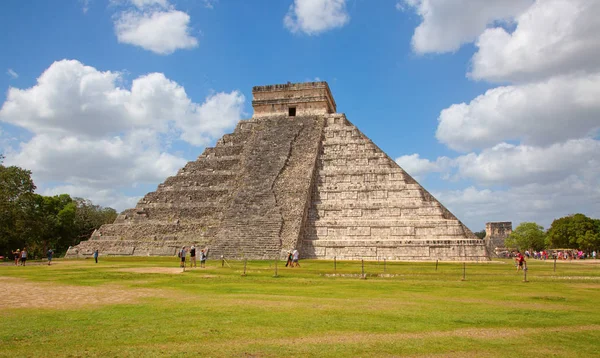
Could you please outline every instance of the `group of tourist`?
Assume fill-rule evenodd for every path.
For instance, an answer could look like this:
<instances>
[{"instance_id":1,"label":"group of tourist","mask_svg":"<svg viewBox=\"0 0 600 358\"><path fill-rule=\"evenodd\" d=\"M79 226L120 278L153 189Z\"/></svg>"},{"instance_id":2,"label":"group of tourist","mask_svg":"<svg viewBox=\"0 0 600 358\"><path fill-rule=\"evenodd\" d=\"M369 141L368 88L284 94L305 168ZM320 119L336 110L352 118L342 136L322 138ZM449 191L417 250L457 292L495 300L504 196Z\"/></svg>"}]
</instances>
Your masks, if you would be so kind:
<instances>
[{"instance_id":1,"label":"group of tourist","mask_svg":"<svg viewBox=\"0 0 600 358\"><path fill-rule=\"evenodd\" d=\"M591 259L596 259L597 253L595 250L590 253L587 253L582 250L555 250L551 253L545 250L537 251L533 251L531 252L527 250L524 255L528 258L532 258L540 260L546 260L550 258L560 260L572 260L574 259L579 260L593 258Z\"/></svg>"},{"instance_id":2,"label":"group of tourist","mask_svg":"<svg viewBox=\"0 0 600 358\"><path fill-rule=\"evenodd\" d=\"M588 258L597 259L597 253L594 249L591 254L586 253L581 250L558 250L551 253L545 250L539 251L532 251L526 250L523 255L520 251L512 251L512 257L514 258L516 267L517 267L517 272L520 270L527 270L526 258L532 258L540 260L547 260L550 256L552 259L565 260L570 260L575 259L580 260Z\"/></svg>"},{"instance_id":3,"label":"group of tourist","mask_svg":"<svg viewBox=\"0 0 600 358\"><path fill-rule=\"evenodd\" d=\"M28 253L26 248L21 249L23 250L17 249L15 251L11 251L14 256L14 260L15 266L22 265L20 266L25 266L27 258Z\"/></svg>"},{"instance_id":4,"label":"group of tourist","mask_svg":"<svg viewBox=\"0 0 600 358\"><path fill-rule=\"evenodd\" d=\"M299 253L297 249L292 250L294 251L288 251L287 254L287 261L285 266L288 267L299 267Z\"/></svg>"},{"instance_id":5,"label":"group of tourist","mask_svg":"<svg viewBox=\"0 0 600 358\"><path fill-rule=\"evenodd\" d=\"M22 250L18 249L12 251L13 257L14 255L14 260L15 266L22 265L20 266L25 266L26 264L28 253L27 248L23 248ZM50 265L53 257L54 251L50 248L49 248L46 253L47 259L47 264Z\"/></svg>"},{"instance_id":6,"label":"group of tourist","mask_svg":"<svg viewBox=\"0 0 600 358\"><path fill-rule=\"evenodd\" d=\"M180 267L185 271L186 261L186 257L188 253L188 250L186 246L184 246L178 251L178 256L180 259ZM196 267L196 248L193 244L189 250L190 261L189 262L190 267ZM208 248L200 249L200 258L201 268L205 268L205 264L208 254Z\"/></svg>"}]
</instances>

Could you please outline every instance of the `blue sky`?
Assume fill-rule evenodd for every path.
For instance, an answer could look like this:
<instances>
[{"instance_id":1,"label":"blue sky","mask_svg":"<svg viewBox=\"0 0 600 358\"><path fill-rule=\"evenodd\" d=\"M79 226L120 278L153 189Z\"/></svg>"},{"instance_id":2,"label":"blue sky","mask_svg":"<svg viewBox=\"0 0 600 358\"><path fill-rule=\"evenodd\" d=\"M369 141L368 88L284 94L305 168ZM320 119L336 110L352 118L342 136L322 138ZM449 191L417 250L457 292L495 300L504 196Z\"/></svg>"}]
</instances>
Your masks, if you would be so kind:
<instances>
[{"instance_id":1,"label":"blue sky","mask_svg":"<svg viewBox=\"0 0 600 358\"><path fill-rule=\"evenodd\" d=\"M224 134L231 131L239 119L251 117L251 86L318 80L328 81L340 111L428 189L473 230L482 230L486 221L536 221L547 227L554 218L577 212L600 217L599 106L595 96L600 93L600 41L586 29L600 28L599 20L588 14L598 13L598 4L585 0L492 0L484 4L476 0L346 0L255 0L109 0L44 2L5 0L0 13L0 86L3 90L0 113L0 145L8 163L31 169L40 194L68 192L120 210L134 206L138 199Z\"/></svg>"}]
</instances>

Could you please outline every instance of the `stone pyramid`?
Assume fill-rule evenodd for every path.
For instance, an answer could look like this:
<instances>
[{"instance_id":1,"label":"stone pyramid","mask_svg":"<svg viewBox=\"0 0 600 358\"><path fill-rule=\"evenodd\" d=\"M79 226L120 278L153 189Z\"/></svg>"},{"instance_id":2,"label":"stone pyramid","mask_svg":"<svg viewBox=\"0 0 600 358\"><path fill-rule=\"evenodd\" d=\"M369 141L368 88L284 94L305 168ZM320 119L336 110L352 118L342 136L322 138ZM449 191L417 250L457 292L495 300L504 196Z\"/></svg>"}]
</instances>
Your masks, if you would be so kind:
<instances>
[{"instance_id":1,"label":"stone pyramid","mask_svg":"<svg viewBox=\"0 0 600 358\"><path fill-rule=\"evenodd\" d=\"M326 81L253 87L253 118L239 122L233 133L224 135L213 148L208 148L194 161L190 162L138 202L137 207L123 211L112 224L104 225L87 240L69 249L67 256L76 257L89 256L96 248L104 255L174 255L181 246L209 247L212 259L223 255L228 258L272 259L284 256L287 250L297 248L303 258L333 259L444 260L488 260L485 245L449 211L341 114L336 112L336 105Z\"/></svg>"}]
</instances>

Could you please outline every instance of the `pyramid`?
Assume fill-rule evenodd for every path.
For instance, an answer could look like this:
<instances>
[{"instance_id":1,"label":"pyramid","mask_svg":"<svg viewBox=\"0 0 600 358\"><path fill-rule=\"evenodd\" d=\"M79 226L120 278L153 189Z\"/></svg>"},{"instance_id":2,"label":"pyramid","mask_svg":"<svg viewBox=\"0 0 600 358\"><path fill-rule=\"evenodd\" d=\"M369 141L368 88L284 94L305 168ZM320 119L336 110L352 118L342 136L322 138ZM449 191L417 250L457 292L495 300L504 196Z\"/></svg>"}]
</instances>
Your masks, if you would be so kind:
<instances>
[{"instance_id":1,"label":"pyramid","mask_svg":"<svg viewBox=\"0 0 600 358\"><path fill-rule=\"evenodd\" d=\"M89 257L96 248L104 255L131 255L136 256L173 255L183 246L209 247L212 258L222 255L228 258L271 259L283 257L288 250L297 248L303 258L327 259L450 260L489 260L484 242L477 237L438 201L340 113L336 113L336 105L327 82L311 82L253 87L253 118L239 122L233 133L224 135L214 147L209 147L194 161L190 162L141 199L136 206L121 213L113 224L104 225L92 234L91 238L68 250L67 257Z\"/></svg>"}]
</instances>

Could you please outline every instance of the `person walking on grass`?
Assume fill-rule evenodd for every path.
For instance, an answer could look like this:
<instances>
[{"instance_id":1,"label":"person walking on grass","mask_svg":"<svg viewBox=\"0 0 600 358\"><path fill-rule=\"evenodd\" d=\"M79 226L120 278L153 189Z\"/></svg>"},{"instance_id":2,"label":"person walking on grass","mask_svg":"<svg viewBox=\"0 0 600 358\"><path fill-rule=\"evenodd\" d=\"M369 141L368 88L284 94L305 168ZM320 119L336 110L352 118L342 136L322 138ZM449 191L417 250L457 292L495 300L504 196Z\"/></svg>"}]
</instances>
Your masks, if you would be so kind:
<instances>
[{"instance_id":1,"label":"person walking on grass","mask_svg":"<svg viewBox=\"0 0 600 358\"><path fill-rule=\"evenodd\" d=\"M23 250L21 250L20 257L20 261L22 266L25 266L27 258L27 252L26 248L23 248Z\"/></svg>"},{"instance_id":2,"label":"person walking on grass","mask_svg":"<svg viewBox=\"0 0 600 358\"><path fill-rule=\"evenodd\" d=\"M52 258L53 256L53 251L50 247L47 252L48 265L51 265Z\"/></svg>"},{"instance_id":3,"label":"person walking on grass","mask_svg":"<svg viewBox=\"0 0 600 358\"><path fill-rule=\"evenodd\" d=\"M202 249L200 255L201 264L201 268L205 268L205 261L206 263L208 249L206 248L204 249Z\"/></svg>"},{"instance_id":4,"label":"person walking on grass","mask_svg":"<svg viewBox=\"0 0 600 358\"><path fill-rule=\"evenodd\" d=\"M288 267L288 266L292 267L293 259L292 253L293 252L289 251L287 253L287 261L285 266Z\"/></svg>"},{"instance_id":5,"label":"person walking on grass","mask_svg":"<svg viewBox=\"0 0 600 358\"><path fill-rule=\"evenodd\" d=\"M520 252L517 252L517 258L516 256L517 266L517 273L520 269L524 270L527 270L525 258Z\"/></svg>"},{"instance_id":6,"label":"person walking on grass","mask_svg":"<svg viewBox=\"0 0 600 358\"><path fill-rule=\"evenodd\" d=\"M193 264L193 267L196 267L196 249L194 245L192 245L190 249L190 268L191 268Z\"/></svg>"},{"instance_id":7,"label":"person walking on grass","mask_svg":"<svg viewBox=\"0 0 600 358\"><path fill-rule=\"evenodd\" d=\"M292 267L300 267L299 262L299 253L297 249L294 249L292 253Z\"/></svg>"},{"instance_id":8,"label":"person walking on grass","mask_svg":"<svg viewBox=\"0 0 600 358\"><path fill-rule=\"evenodd\" d=\"M98 249L96 249L93 254L94 260L95 258L95 262L96 264L98 263L98 259L99 253Z\"/></svg>"},{"instance_id":9,"label":"person walking on grass","mask_svg":"<svg viewBox=\"0 0 600 358\"><path fill-rule=\"evenodd\" d=\"M184 245L179 252L178 256L180 257L180 266L185 272L185 260L187 252L186 248Z\"/></svg>"},{"instance_id":10,"label":"person walking on grass","mask_svg":"<svg viewBox=\"0 0 600 358\"><path fill-rule=\"evenodd\" d=\"M15 266L18 266L20 258L20 249L16 249L16 251L13 251Z\"/></svg>"}]
</instances>

